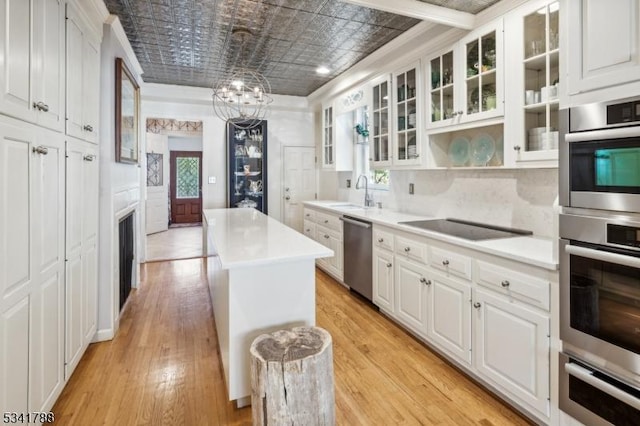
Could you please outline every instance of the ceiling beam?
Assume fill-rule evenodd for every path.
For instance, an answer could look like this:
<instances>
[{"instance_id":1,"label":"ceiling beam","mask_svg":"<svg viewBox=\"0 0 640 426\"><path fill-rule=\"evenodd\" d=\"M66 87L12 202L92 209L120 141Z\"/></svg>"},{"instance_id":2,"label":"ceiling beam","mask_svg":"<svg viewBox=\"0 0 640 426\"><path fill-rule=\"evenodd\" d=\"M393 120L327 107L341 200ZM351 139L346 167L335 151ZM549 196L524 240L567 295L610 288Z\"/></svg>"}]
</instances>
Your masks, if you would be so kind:
<instances>
[{"instance_id":1,"label":"ceiling beam","mask_svg":"<svg viewBox=\"0 0 640 426\"><path fill-rule=\"evenodd\" d=\"M426 3L416 0L344 0L345 2L365 7L419 19L463 29L473 29L475 24L475 15L439 6Z\"/></svg>"}]
</instances>

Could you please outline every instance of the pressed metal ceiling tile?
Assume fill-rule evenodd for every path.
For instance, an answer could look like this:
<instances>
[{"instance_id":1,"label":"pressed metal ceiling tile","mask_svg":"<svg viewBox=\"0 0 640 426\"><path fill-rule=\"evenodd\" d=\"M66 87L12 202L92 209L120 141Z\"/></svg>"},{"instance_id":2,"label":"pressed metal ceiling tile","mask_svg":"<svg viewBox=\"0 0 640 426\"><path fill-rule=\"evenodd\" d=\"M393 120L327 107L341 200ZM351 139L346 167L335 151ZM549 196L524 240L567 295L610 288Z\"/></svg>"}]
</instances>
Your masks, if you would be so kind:
<instances>
[{"instance_id":1,"label":"pressed metal ceiling tile","mask_svg":"<svg viewBox=\"0 0 640 426\"><path fill-rule=\"evenodd\" d=\"M148 82L207 87L211 87L218 78L234 66L243 64L264 74L271 84L273 93L280 94L306 96L371 53L420 22L415 19L366 8L337 0L104 0L110 12L118 16L144 71L143 79ZM427 2L459 10L476 13L498 0L433 0ZM249 28L254 36L246 40L244 55L241 41L231 33L233 28ZM320 65L327 65L333 70L326 76L316 75L315 68Z\"/></svg>"}]
</instances>

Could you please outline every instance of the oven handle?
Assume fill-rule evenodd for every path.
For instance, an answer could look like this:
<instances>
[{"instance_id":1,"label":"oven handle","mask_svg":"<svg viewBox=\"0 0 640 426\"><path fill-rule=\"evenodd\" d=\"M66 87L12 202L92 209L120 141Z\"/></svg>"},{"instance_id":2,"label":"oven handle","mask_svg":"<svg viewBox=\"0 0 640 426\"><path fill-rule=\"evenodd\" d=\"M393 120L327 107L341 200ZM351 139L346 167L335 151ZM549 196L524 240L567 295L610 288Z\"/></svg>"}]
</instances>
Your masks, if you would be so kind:
<instances>
[{"instance_id":1,"label":"oven handle","mask_svg":"<svg viewBox=\"0 0 640 426\"><path fill-rule=\"evenodd\" d=\"M623 402L639 410L640 410L640 400L616 387L593 376L591 371L573 363L564 363L565 370L568 374L573 376Z\"/></svg>"},{"instance_id":2,"label":"oven handle","mask_svg":"<svg viewBox=\"0 0 640 426\"><path fill-rule=\"evenodd\" d=\"M565 245L565 252L569 254L587 258L631 267L640 269L640 259L634 257L603 251L572 245Z\"/></svg>"},{"instance_id":3,"label":"oven handle","mask_svg":"<svg viewBox=\"0 0 640 426\"><path fill-rule=\"evenodd\" d=\"M626 127L611 129L589 131L587 132L569 133L565 135L565 141L570 142L585 142L599 140L616 139L627 138L640 137L640 126L634 126L632 127Z\"/></svg>"}]
</instances>

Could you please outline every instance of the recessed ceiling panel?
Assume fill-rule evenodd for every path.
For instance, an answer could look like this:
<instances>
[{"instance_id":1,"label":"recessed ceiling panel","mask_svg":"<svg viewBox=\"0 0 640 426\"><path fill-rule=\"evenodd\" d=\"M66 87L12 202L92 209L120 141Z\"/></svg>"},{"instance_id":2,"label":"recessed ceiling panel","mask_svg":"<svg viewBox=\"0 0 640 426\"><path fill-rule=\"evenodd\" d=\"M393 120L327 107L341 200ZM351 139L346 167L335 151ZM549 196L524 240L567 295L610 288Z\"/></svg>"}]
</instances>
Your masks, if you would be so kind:
<instances>
[{"instance_id":1,"label":"recessed ceiling panel","mask_svg":"<svg viewBox=\"0 0 640 426\"><path fill-rule=\"evenodd\" d=\"M147 82L206 87L213 87L214 82L231 68L242 64L264 74L270 83L274 94L304 96L308 95L364 58L417 24L420 20L333 0L105 0L108 10L119 17L143 70L143 80ZM475 13L498 0L431 0L427 3ZM232 29L247 28L254 34L243 43L239 37L232 35ZM329 67L331 73L321 76L316 74L315 69L321 65Z\"/></svg>"}]
</instances>

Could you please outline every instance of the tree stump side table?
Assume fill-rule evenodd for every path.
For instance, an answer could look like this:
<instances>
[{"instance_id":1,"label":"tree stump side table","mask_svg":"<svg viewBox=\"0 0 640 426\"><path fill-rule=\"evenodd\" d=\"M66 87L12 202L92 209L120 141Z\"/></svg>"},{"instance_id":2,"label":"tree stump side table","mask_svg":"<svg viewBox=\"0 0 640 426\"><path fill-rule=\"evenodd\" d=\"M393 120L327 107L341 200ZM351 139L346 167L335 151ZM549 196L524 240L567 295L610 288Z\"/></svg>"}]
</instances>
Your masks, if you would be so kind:
<instances>
[{"instance_id":1,"label":"tree stump side table","mask_svg":"<svg viewBox=\"0 0 640 426\"><path fill-rule=\"evenodd\" d=\"M253 425L335 425L335 407L333 374L332 341L330 334L324 329L317 327L297 327L290 330L283 330L261 335L254 340L250 348L252 393L251 398Z\"/></svg>"}]
</instances>

